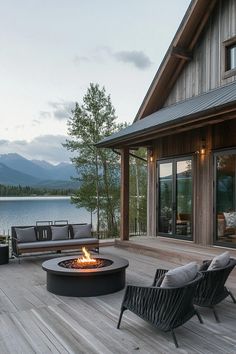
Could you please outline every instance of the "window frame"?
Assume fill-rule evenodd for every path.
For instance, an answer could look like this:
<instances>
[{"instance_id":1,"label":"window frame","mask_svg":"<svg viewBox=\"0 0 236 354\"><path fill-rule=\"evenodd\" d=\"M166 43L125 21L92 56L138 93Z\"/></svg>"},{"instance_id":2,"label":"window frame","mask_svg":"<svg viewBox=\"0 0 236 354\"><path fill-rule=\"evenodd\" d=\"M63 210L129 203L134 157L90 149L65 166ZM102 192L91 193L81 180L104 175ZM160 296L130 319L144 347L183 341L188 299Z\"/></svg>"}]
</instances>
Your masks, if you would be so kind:
<instances>
[{"instance_id":1,"label":"window frame","mask_svg":"<svg viewBox=\"0 0 236 354\"><path fill-rule=\"evenodd\" d=\"M223 79L226 79L232 76L235 76L236 74L236 67L232 69L228 69L229 59L229 51L228 53L229 48L236 46L236 36L226 40L222 43L222 52L223 54L222 59L223 63L222 68L222 73Z\"/></svg>"}]
</instances>

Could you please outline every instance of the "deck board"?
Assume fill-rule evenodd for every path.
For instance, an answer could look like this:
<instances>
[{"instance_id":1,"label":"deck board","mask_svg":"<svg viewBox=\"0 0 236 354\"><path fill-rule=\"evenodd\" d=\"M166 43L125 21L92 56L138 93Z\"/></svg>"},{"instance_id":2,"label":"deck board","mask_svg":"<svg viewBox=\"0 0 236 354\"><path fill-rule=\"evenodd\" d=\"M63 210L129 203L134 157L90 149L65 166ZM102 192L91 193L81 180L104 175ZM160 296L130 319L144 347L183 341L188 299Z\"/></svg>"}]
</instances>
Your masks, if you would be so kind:
<instances>
[{"instance_id":1,"label":"deck board","mask_svg":"<svg viewBox=\"0 0 236 354\"><path fill-rule=\"evenodd\" d=\"M215 321L212 312L208 309L199 308L205 322L202 326L195 317L176 331L180 347L176 349L169 333L164 333L157 330L149 324L127 310L124 314L120 330L116 328L121 303L124 291L104 296L85 298L62 297L51 294L46 289L46 275L41 266L42 262L50 256L24 259L20 263L11 260L10 264L1 266L0 279L0 354L22 353L26 354L37 353L45 354L50 353L120 354L143 353L141 354L172 353L232 354L236 352L236 307L229 298L217 307L221 321L218 325ZM164 260L114 247L109 247L101 250L101 254L108 253L128 258L130 264L127 270L127 284L134 284L147 285L151 284L156 268L168 268L173 267L177 264L169 259ZM233 290L235 295L235 286Z\"/></svg>"}]
</instances>

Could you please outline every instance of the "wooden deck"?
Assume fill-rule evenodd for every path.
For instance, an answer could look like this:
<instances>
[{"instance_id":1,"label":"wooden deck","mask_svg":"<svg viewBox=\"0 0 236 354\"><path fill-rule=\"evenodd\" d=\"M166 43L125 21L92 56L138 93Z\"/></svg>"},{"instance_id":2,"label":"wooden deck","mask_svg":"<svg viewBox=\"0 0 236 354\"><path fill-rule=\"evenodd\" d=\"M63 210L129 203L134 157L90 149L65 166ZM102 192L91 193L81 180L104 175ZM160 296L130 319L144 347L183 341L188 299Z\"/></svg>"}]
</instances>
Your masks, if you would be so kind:
<instances>
[{"instance_id":1,"label":"wooden deck","mask_svg":"<svg viewBox=\"0 0 236 354\"><path fill-rule=\"evenodd\" d=\"M45 283L46 275L41 266L42 261L50 257L44 257L35 258L22 260L21 264L11 260L9 265L0 265L0 353L21 354L40 353L44 354L51 353L83 353L88 354L99 353L103 354L134 353L183 353L224 354L236 353L236 306L228 299L218 306L218 312L221 319L221 324L216 323L210 310L200 309L204 322L202 326L195 317L182 327L176 330L180 348L176 349L169 333L160 332L138 317L128 311L124 313L120 331L116 329L119 311L123 295L123 291L104 296L89 298L73 298L56 296L46 291ZM168 261L161 260L114 247L108 247L101 250L101 254L106 253L114 254L127 258L130 263L127 273L127 284L149 285L157 267L169 268L176 265Z\"/></svg>"}]
</instances>

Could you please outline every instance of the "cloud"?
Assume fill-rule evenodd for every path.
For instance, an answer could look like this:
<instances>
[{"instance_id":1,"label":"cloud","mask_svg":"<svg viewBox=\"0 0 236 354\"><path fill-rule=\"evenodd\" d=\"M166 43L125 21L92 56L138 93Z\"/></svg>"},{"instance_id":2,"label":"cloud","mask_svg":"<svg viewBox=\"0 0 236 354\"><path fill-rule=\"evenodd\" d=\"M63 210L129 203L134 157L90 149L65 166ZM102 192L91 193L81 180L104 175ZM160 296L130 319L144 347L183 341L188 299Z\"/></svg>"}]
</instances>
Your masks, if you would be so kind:
<instances>
[{"instance_id":1,"label":"cloud","mask_svg":"<svg viewBox=\"0 0 236 354\"><path fill-rule=\"evenodd\" d=\"M71 114L71 112L75 107L75 102L71 101L67 101L53 102L51 101L47 103L53 108L52 116L56 119L59 120L67 120ZM47 113L49 112L45 112L43 113Z\"/></svg>"},{"instance_id":2,"label":"cloud","mask_svg":"<svg viewBox=\"0 0 236 354\"><path fill-rule=\"evenodd\" d=\"M20 140L11 141L7 140L0 140L0 154L13 153L17 153L29 159L33 159L44 160L56 164L62 162L69 162L71 156L72 158L72 153L67 151L68 150L61 145L64 143L68 137L64 135L43 135L35 138L32 141Z\"/></svg>"},{"instance_id":3,"label":"cloud","mask_svg":"<svg viewBox=\"0 0 236 354\"><path fill-rule=\"evenodd\" d=\"M39 115L41 119L49 119L47 118L56 119L62 121L62 120L66 120L70 117L71 113L71 112L75 107L75 102L71 101L66 101L62 100L60 101L49 101L48 103L49 107L53 110L49 111L40 111L40 113ZM34 123L38 124L41 123L37 120L35 120Z\"/></svg>"},{"instance_id":4,"label":"cloud","mask_svg":"<svg viewBox=\"0 0 236 354\"><path fill-rule=\"evenodd\" d=\"M137 67L139 69L143 70L149 68L152 64L152 63L149 57L142 51L119 51L113 53L113 57L117 60L126 63L130 63Z\"/></svg>"},{"instance_id":5,"label":"cloud","mask_svg":"<svg viewBox=\"0 0 236 354\"><path fill-rule=\"evenodd\" d=\"M108 46L99 46L94 50L95 54L94 53L89 56L90 57L84 56L77 56L73 59L75 64L80 64L82 61L87 62L96 62L103 61L108 57L109 57L116 60L117 61L122 62L126 64L130 64L141 70L144 70L148 68L152 65L152 61L150 59L143 51L129 50L115 51L111 48Z\"/></svg>"}]
</instances>

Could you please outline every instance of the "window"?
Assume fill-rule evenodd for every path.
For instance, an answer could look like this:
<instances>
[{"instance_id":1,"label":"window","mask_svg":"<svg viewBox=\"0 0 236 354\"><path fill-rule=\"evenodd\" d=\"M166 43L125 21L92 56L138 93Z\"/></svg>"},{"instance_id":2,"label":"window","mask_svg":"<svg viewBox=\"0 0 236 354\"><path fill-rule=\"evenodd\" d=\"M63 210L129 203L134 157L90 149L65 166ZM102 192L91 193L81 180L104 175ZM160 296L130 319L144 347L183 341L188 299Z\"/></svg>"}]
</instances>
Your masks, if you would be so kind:
<instances>
[{"instance_id":1,"label":"window","mask_svg":"<svg viewBox=\"0 0 236 354\"><path fill-rule=\"evenodd\" d=\"M227 152L217 153L215 156L215 209L216 212L215 215L215 235L216 235L215 239L218 244L223 244L236 245L236 151L229 151Z\"/></svg>"},{"instance_id":2,"label":"window","mask_svg":"<svg viewBox=\"0 0 236 354\"><path fill-rule=\"evenodd\" d=\"M236 36L233 37L223 42L222 53L222 75L223 79L236 75Z\"/></svg>"},{"instance_id":3,"label":"window","mask_svg":"<svg viewBox=\"0 0 236 354\"><path fill-rule=\"evenodd\" d=\"M230 46L226 47L226 71L236 69L236 43Z\"/></svg>"}]
</instances>

